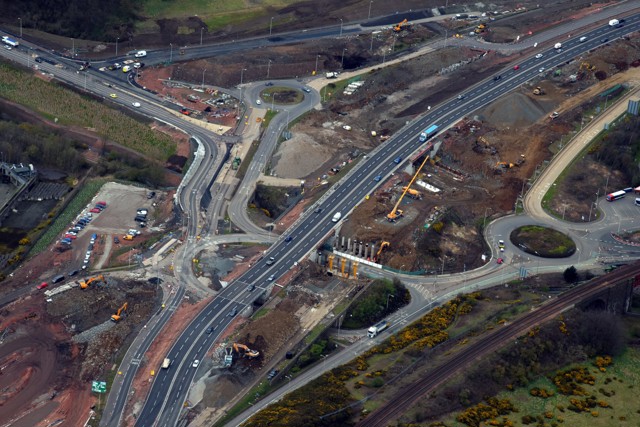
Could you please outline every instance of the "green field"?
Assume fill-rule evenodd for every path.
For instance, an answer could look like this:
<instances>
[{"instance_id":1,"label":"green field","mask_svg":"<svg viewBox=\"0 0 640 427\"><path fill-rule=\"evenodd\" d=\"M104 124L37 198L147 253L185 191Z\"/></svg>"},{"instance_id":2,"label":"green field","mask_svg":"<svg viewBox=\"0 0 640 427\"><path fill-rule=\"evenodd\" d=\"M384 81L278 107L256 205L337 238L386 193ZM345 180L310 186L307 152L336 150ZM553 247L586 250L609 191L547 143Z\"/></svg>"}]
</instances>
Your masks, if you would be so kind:
<instances>
[{"instance_id":1,"label":"green field","mask_svg":"<svg viewBox=\"0 0 640 427\"><path fill-rule=\"evenodd\" d=\"M266 8L281 8L299 2L295 0L263 0L259 2L252 2L240 0L215 1L207 0L184 0L178 1L156 0L144 0L143 14L151 19L168 18L183 18L196 16L206 23L210 31L232 24L250 20L267 13Z\"/></svg>"},{"instance_id":2,"label":"green field","mask_svg":"<svg viewBox=\"0 0 640 427\"><path fill-rule=\"evenodd\" d=\"M90 129L100 136L113 141L156 160L163 162L176 151L175 144L169 136L158 131L153 130L148 126L122 112L65 88L59 85L36 78L29 73L5 63L0 63L0 97L25 106L46 118L64 126L73 126Z\"/></svg>"}]
</instances>

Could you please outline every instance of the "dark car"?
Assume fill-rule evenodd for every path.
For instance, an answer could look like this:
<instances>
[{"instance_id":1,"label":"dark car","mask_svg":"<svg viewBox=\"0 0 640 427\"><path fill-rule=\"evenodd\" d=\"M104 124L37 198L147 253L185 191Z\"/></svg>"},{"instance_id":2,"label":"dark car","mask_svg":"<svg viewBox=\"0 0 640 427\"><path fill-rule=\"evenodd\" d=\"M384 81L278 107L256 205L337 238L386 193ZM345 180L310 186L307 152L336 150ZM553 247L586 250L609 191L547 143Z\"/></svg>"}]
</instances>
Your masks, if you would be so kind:
<instances>
[{"instance_id":1,"label":"dark car","mask_svg":"<svg viewBox=\"0 0 640 427\"><path fill-rule=\"evenodd\" d=\"M302 90L307 93L309 93L312 91L308 88L303 88Z\"/></svg>"},{"instance_id":2,"label":"dark car","mask_svg":"<svg viewBox=\"0 0 640 427\"><path fill-rule=\"evenodd\" d=\"M114 242L115 244L119 244L120 242L119 238L116 236L114 238Z\"/></svg>"},{"instance_id":3,"label":"dark car","mask_svg":"<svg viewBox=\"0 0 640 427\"><path fill-rule=\"evenodd\" d=\"M150 199L154 198L156 195L157 194L153 191L152 191L148 194L147 198Z\"/></svg>"},{"instance_id":4,"label":"dark car","mask_svg":"<svg viewBox=\"0 0 640 427\"><path fill-rule=\"evenodd\" d=\"M394 159L394 163L398 164L402 162L402 157L398 156L398 157Z\"/></svg>"},{"instance_id":5,"label":"dark car","mask_svg":"<svg viewBox=\"0 0 640 427\"><path fill-rule=\"evenodd\" d=\"M322 208L318 208L313 212L317 213L321 213L322 212Z\"/></svg>"},{"instance_id":6,"label":"dark car","mask_svg":"<svg viewBox=\"0 0 640 427\"><path fill-rule=\"evenodd\" d=\"M238 311L238 310L235 306L229 313L229 317L233 317L237 315Z\"/></svg>"},{"instance_id":7,"label":"dark car","mask_svg":"<svg viewBox=\"0 0 640 427\"><path fill-rule=\"evenodd\" d=\"M35 60L35 62L40 63L44 62L43 61L43 59L39 57L36 57Z\"/></svg>"},{"instance_id":8,"label":"dark car","mask_svg":"<svg viewBox=\"0 0 640 427\"><path fill-rule=\"evenodd\" d=\"M211 334L213 331L214 330L213 327L210 327L206 329L206 334Z\"/></svg>"},{"instance_id":9,"label":"dark car","mask_svg":"<svg viewBox=\"0 0 640 427\"><path fill-rule=\"evenodd\" d=\"M161 278L157 277L152 277L148 279L148 282L154 285L160 285L163 281Z\"/></svg>"},{"instance_id":10,"label":"dark car","mask_svg":"<svg viewBox=\"0 0 640 427\"><path fill-rule=\"evenodd\" d=\"M288 236L285 238L285 242L287 242L287 243L292 241L292 236Z\"/></svg>"},{"instance_id":11,"label":"dark car","mask_svg":"<svg viewBox=\"0 0 640 427\"><path fill-rule=\"evenodd\" d=\"M247 289L249 293L250 292L251 292L255 290L256 286L254 284L250 284L252 285L249 285Z\"/></svg>"},{"instance_id":12,"label":"dark car","mask_svg":"<svg viewBox=\"0 0 640 427\"><path fill-rule=\"evenodd\" d=\"M273 86L273 83L271 82L267 82L266 81L265 86Z\"/></svg>"},{"instance_id":13,"label":"dark car","mask_svg":"<svg viewBox=\"0 0 640 427\"><path fill-rule=\"evenodd\" d=\"M71 277L72 277L78 274L78 270L74 270L70 272L69 272L68 276Z\"/></svg>"},{"instance_id":14,"label":"dark car","mask_svg":"<svg viewBox=\"0 0 640 427\"><path fill-rule=\"evenodd\" d=\"M501 80L501 75L496 75L498 76L494 76L493 80L496 81Z\"/></svg>"},{"instance_id":15,"label":"dark car","mask_svg":"<svg viewBox=\"0 0 640 427\"><path fill-rule=\"evenodd\" d=\"M381 181L382 177L381 175L378 175L374 177L374 181L378 182Z\"/></svg>"}]
</instances>

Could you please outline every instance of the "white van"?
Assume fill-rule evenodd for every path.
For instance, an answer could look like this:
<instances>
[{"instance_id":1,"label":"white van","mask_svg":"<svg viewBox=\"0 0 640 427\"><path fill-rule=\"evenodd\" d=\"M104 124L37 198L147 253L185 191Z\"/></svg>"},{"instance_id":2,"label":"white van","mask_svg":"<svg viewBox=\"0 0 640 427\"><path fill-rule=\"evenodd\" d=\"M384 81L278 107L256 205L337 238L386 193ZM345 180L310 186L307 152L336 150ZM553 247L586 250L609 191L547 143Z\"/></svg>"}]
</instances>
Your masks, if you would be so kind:
<instances>
[{"instance_id":1,"label":"white van","mask_svg":"<svg viewBox=\"0 0 640 427\"><path fill-rule=\"evenodd\" d=\"M587 37L584 37L584 36L580 38L579 41L581 43L585 42L586 40L587 42Z\"/></svg>"},{"instance_id":2,"label":"white van","mask_svg":"<svg viewBox=\"0 0 640 427\"><path fill-rule=\"evenodd\" d=\"M636 206L640 206L640 198L636 198L635 200L635 204Z\"/></svg>"},{"instance_id":3,"label":"white van","mask_svg":"<svg viewBox=\"0 0 640 427\"><path fill-rule=\"evenodd\" d=\"M134 56L137 58L142 58L147 56L147 52L145 50L141 50L141 51L136 52Z\"/></svg>"},{"instance_id":4,"label":"white van","mask_svg":"<svg viewBox=\"0 0 640 427\"><path fill-rule=\"evenodd\" d=\"M122 69L123 74L124 73L128 73L131 69L131 67L127 65L128 66L124 66Z\"/></svg>"}]
</instances>

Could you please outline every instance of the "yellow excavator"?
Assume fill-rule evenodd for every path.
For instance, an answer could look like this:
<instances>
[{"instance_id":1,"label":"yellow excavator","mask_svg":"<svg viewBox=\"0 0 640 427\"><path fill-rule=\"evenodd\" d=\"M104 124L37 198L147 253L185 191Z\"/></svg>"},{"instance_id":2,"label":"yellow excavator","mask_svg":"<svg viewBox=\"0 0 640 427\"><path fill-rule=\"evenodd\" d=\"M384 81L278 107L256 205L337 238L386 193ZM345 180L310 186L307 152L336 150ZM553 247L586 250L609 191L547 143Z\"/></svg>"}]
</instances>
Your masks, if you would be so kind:
<instances>
[{"instance_id":1,"label":"yellow excavator","mask_svg":"<svg viewBox=\"0 0 640 427\"><path fill-rule=\"evenodd\" d=\"M545 92L543 88L541 87L537 87L533 89L533 94L541 96L541 95L545 95Z\"/></svg>"},{"instance_id":2,"label":"yellow excavator","mask_svg":"<svg viewBox=\"0 0 640 427\"><path fill-rule=\"evenodd\" d=\"M412 189L407 187L403 187L403 190L407 190L408 195L413 198L415 199L419 199L422 197L422 193L414 189ZM406 189L408 188L408 190Z\"/></svg>"},{"instance_id":3,"label":"yellow excavator","mask_svg":"<svg viewBox=\"0 0 640 427\"><path fill-rule=\"evenodd\" d=\"M84 289L88 288L89 285L95 281L104 282L105 280L104 276L103 275L99 275L99 276L92 277L87 280L80 280L80 289Z\"/></svg>"},{"instance_id":4,"label":"yellow excavator","mask_svg":"<svg viewBox=\"0 0 640 427\"><path fill-rule=\"evenodd\" d=\"M239 354L243 354L245 357L254 358L259 356L261 352L254 350L250 349L250 348L243 344L237 343L233 343L233 348L235 352Z\"/></svg>"},{"instance_id":5,"label":"yellow excavator","mask_svg":"<svg viewBox=\"0 0 640 427\"><path fill-rule=\"evenodd\" d=\"M405 19L403 21L399 23L395 26L394 25L393 31L395 32L399 32L403 29L404 25L409 21L406 19Z\"/></svg>"},{"instance_id":6,"label":"yellow excavator","mask_svg":"<svg viewBox=\"0 0 640 427\"><path fill-rule=\"evenodd\" d=\"M390 245L391 244L387 241L383 241L375 257L375 261L376 263L379 258L379 257L383 250L384 249Z\"/></svg>"},{"instance_id":7,"label":"yellow excavator","mask_svg":"<svg viewBox=\"0 0 640 427\"><path fill-rule=\"evenodd\" d=\"M430 157L426 155L425 159L420 166L412 178L409 184L405 187L403 192L396 203L393 209L387 216L387 220L390 222L395 222L399 218L403 216L403 211L398 208L402 200L407 193L411 186L418 176L420 172L429 159Z\"/></svg>"},{"instance_id":8,"label":"yellow excavator","mask_svg":"<svg viewBox=\"0 0 640 427\"><path fill-rule=\"evenodd\" d=\"M116 313L111 316L111 320L115 322L118 322L121 318L123 316L123 312L127 309L128 305L128 304L126 301L118 310Z\"/></svg>"}]
</instances>

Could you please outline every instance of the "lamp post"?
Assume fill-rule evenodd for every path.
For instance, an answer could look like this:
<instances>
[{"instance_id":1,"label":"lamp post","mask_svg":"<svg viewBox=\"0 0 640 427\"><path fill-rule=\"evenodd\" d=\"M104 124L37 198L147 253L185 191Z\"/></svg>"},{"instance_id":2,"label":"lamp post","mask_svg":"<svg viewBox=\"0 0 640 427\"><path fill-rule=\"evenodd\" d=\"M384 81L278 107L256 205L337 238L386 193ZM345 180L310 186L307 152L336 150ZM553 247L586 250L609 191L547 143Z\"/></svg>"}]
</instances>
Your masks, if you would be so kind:
<instances>
[{"instance_id":1,"label":"lamp post","mask_svg":"<svg viewBox=\"0 0 640 427\"><path fill-rule=\"evenodd\" d=\"M372 30L371 37L370 52L372 52L374 37L374 33Z\"/></svg>"},{"instance_id":2,"label":"lamp post","mask_svg":"<svg viewBox=\"0 0 640 427\"><path fill-rule=\"evenodd\" d=\"M72 57L76 56L75 55L75 39L72 39Z\"/></svg>"},{"instance_id":3,"label":"lamp post","mask_svg":"<svg viewBox=\"0 0 640 427\"><path fill-rule=\"evenodd\" d=\"M317 74L318 66L318 61L320 57L320 55L317 55L316 58L315 70L315 74Z\"/></svg>"},{"instance_id":4,"label":"lamp post","mask_svg":"<svg viewBox=\"0 0 640 427\"><path fill-rule=\"evenodd\" d=\"M371 15L371 11L373 0L371 0L369 5L368 16L367 20L369 20Z\"/></svg>"},{"instance_id":5,"label":"lamp post","mask_svg":"<svg viewBox=\"0 0 640 427\"><path fill-rule=\"evenodd\" d=\"M172 43L170 43L170 61L168 62L172 63Z\"/></svg>"},{"instance_id":6,"label":"lamp post","mask_svg":"<svg viewBox=\"0 0 640 427\"><path fill-rule=\"evenodd\" d=\"M242 68L244 69L241 69L240 89L240 93L239 106L240 108L240 104L242 103L242 98L243 92L242 88L243 80L243 74L246 69Z\"/></svg>"},{"instance_id":7,"label":"lamp post","mask_svg":"<svg viewBox=\"0 0 640 427\"><path fill-rule=\"evenodd\" d=\"M203 33L204 27L201 27L200 36L200 46L202 46L203 42Z\"/></svg>"},{"instance_id":8,"label":"lamp post","mask_svg":"<svg viewBox=\"0 0 640 427\"><path fill-rule=\"evenodd\" d=\"M270 71L270 67L272 60L269 59L268 62L267 77L267 79L269 79Z\"/></svg>"},{"instance_id":9,"label":"lamp post","mask_svg":"<svg viewBox=\"0 0 640 427\"><path fill-rule=\"evenodd\" d=\"M342 35L343 29L343 19L340 19L340 32L339 37L343 36Z\"/></svg>"},{"instance_id":10,"label":"lamp post","mask_svg":"<svg viewBox=\"0 0 640 427\"><path fill-rule=\"evenodd\" d=\"M17 19L19 20L20 28L20 38L24 37L23 36L22 27L22 21L20 17Z\"/></svg>"},{"instance_id":11,"label":"lamp post","mask_svg":"<svg viewBox=\"0 0 640 427\"><path fill-rule=\"evenodd\" d=\"M347 48L344 48L342 54L341 65L341 69L343 69L344 57L345 51L346 53Z\"/></svg>"},{"instance_id":12,"label":"lamp post","mask_svg":"<svg viewBox=\"0 0 640 427\"><path fill-rule=\"evenodd\" d=\"M206 69L206 67L203 71L202 80L202 89L204 90L205 77Z\"/></svg>"},{"instance_id":13,"label":"lamp post","mask_svg":"<svg viewBox=\"0 0 640 427\"><path fill-rule=\"evenodd\" d=\"M272 26L274 17L271 17L270 21L269 34L271 37L272 33Z\"/></svg>"},{"instance_id":14,"label":"lamp post","mask_svg":"<svg viewBox=\"0 0 640 427\"><path fill-rule=\"evenodd\" d=\"M393 297L395 296L392 294L388 294L387 299L386 306L386 310L384 311L388 311L389 300L392 296Z\"/></svg>"},{"instance_id":15,"label":"lamp post","mask_svg":"<svg viewBox=\"0 0 640 427\"><path fill-rule=\"evenodd\" d=\"M117 58L118 55L118 45L119 37L117 37L116 39L115 54Z\"/></svg>"}]
</instances>

